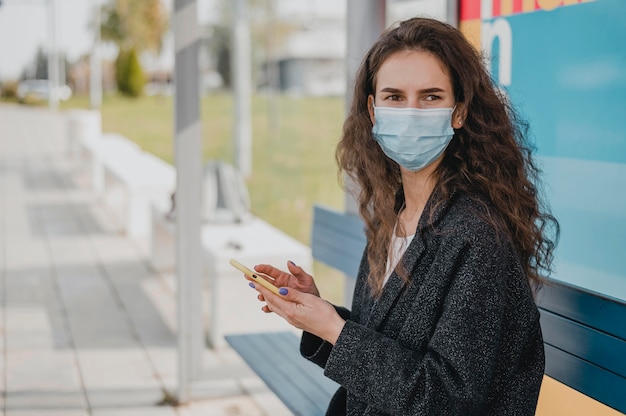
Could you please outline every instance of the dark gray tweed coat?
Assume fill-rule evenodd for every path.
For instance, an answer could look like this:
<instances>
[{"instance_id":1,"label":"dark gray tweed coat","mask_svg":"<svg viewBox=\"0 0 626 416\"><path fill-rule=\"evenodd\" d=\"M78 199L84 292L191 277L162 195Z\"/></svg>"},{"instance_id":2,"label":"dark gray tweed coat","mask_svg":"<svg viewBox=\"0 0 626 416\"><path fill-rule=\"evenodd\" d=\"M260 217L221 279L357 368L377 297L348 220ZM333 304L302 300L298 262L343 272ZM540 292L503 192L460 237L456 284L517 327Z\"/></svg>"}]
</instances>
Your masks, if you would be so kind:
<instances>
[{"instance_id":1,"label":"dark gray tweed coat","mask_svg":"<svg viewBox=\"0 0 626 416\"><path fill-rule=\"evenodd\" d=\"M351 312L344 308L336 308L347 321L334 347L309 333L304 333L301 342L301 354L326 369L324 374L342 385L331 401L326 415L449 415L462 416L479 415L518 416L534 414L544 369L544 353L538 313L527 279L511 244L478 215L484 208L463 194L456 194L434 213L433 227L426 224L430 214L428 205L423 214L415 236L405 254L403 261L410 273L410 282L406 284L394 273L387 283L379 300L373 299L366 281L369 266L364 256L358 274Z\"/></svg>"}]
</instances>

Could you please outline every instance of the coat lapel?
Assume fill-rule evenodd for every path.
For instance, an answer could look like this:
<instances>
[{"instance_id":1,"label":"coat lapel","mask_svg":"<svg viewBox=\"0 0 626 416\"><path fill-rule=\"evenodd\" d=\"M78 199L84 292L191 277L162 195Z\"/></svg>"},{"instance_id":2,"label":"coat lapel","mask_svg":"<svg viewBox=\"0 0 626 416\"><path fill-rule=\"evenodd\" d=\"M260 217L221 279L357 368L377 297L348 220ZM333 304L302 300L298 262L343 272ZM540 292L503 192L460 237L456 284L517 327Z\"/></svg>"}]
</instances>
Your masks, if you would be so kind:
<instances>
[{"instance_id":1,"label":"coat lapel","mask_svg":"<svg viewBox=\"0 0 626 416\"><path fill-rule=\"evenodd\" d=\"M423 236L425 232L429 232L427 228L435 226L444 214L446 206L449 206L449 202L457 193L453 191L449 199L440 205L433 211L431 216L432 205L436 199L431 195L427 204L421 217L414 237L406 251L403 257L403 263L410 276L415 279L420 277L411 274L417 263L424 253L425 249L425 245ZM406 286L400 276L394 270L383 290L380 299L374 302L371 312L367 321L366 326L375 330L380 327L389 311L396 303ZM420 282L414 280L411 284L420 284Z\"/></svg>"},{"instance_id":2,"label":"coat lapel","mask_svg":"<svg viewBox=\"0 0 626 416\"><path fill-rule=\"evenodd\" d=\"M383 289L380 299L374 303L367 324L368 328L377 329L381 325L389 311L396 303L406 286L400 276L394 271ZM412 241L407 249L403 258L404 265L408 271L412 271L418 260L423 254L425 246L420 234L417 232L415 237Z\"/></svg>"}]
</instances>

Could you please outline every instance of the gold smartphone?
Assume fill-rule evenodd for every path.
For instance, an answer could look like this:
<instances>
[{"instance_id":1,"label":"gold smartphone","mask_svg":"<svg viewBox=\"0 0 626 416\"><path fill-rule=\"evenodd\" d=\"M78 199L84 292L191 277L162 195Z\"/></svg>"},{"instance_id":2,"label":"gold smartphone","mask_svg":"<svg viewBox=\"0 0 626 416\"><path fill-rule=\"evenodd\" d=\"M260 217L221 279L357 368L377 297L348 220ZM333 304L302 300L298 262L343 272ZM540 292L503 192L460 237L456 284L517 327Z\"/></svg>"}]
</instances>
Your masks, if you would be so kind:
<instances>
[{"instance_id":1,"label":"gold smartphone","mask_svg":"<svg viewBox=\"0 0 626 416\"><path fill-rule=\"evenodd\" d=\"M278 295L279 295L279 288L275 286L260 276L264 275L264 274L256 272L248 268L234 259L230 259L230 264L243 273L249 277L255 282L257 282L269 290Z\"/></svg>"}]
</instances>

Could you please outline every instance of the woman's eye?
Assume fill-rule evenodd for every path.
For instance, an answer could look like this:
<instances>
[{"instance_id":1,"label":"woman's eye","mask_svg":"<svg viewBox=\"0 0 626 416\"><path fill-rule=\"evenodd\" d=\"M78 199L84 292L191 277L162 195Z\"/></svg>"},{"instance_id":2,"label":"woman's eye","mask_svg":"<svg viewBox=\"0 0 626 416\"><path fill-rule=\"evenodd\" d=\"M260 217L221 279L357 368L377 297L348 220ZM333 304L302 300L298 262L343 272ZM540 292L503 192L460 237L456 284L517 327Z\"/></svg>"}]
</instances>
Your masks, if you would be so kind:
<instances>
[{"instance_id":1,"label":"woman's eye","mask_svg":"<svg viewBox=\"0 0 626 416\"><path fill-rule=\"evenodd\" d=\"M395 95L391 95L385 98L387 99L385 100L398 101L400 100L400 97L401 96L393 94Z\"/></svg>"},{"instance_id":2,"label":"woman's eye","mask_svg":"<svg viewBox=\"0 0 626 416\"><path fill-rule=\"evenodd\" d=\"M441 99L441 97L436 95L429 95L425 98L427 102L428 101L433 101Z\"/></svg>"}]
</instances>

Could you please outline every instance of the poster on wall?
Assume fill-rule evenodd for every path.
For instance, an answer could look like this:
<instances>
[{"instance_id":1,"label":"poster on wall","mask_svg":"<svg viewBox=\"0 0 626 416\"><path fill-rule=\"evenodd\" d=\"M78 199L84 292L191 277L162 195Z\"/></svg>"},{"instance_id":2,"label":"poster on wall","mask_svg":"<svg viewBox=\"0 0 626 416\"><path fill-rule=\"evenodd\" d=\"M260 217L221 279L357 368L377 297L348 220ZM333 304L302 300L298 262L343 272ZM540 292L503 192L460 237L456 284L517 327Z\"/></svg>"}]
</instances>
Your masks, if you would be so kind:
<instances>
[{"instance_id":1,"label":"poster on wall","mask_svg":"<svg viewBox=\"0 0 626 416\"><path fill-rule=\"evenodd\" d=\"M626 169L626 78L626 0L460 0L460 29L483 52L494 81L504 90L521 114L530 124L530 135L536 147L536 154L544 173L544 190L554 213L561 225L561 237L557 252L554 278L620 299L626 300Z\"/></svg>"}]
</instances>

